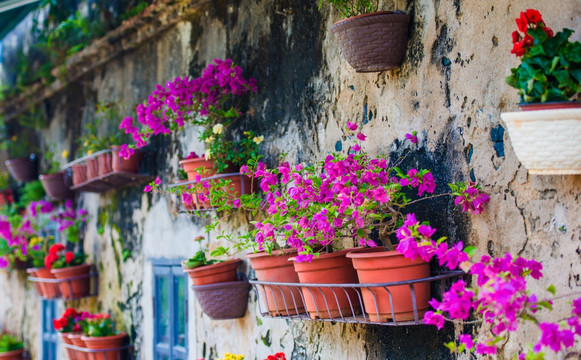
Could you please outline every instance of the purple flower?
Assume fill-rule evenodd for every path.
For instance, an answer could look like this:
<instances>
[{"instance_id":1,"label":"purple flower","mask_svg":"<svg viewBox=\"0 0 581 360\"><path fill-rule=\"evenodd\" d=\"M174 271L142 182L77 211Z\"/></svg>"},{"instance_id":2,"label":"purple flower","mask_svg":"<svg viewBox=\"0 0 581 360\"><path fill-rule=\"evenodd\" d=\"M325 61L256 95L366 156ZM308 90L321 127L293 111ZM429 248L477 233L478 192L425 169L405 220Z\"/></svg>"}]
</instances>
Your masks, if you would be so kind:
<instances>
[{"instance_id":1,"label":"purple flower","mask_svg":"<svg viewBox=\"0 0 581 360\"><path fill-rule=\"evenodd\" d=\"M573 300L572 304L573 308L572 313L573 314L579 317L581 317L581 296L580 298Z\"/></svg>"},{"instance_id":2,"label":"purple flower","mask_svg":"<svg viewBox=\"0 0 581 360\"><path fill-rule=\"evenodd\" d=\"M366 140L366 136L362 133L361 132L357 133L356 137L361 141L365 141Z\"/></svg>"},{"instance_id":3,"label":"purple flower","mask_svg":"<svg viewBox=\"0 0 581 360\"><path fill-rule=\"evenodd\" d=\"M155 185L160 185L161 183L161 179L158 177L157 176L154 182Z\"/></svg>"},{"instance_id":4,"label":"purple flower","mask_svg":"<svg viewBox=\"0 0 581 360\"><path fill-rule=\"evenodd\" d=\"M406 139L410 140L411 143L417 143L418 141L415 130L412 134L408 133L405 135Z\"/></svg>"},{"instance_id":5,"label":"purple flower","mask_svg":"<svg viewBox=\"0 0 581 360\"><path fill-rule=\"evenodd\" d=\"M574 333L569 330L560 330L558 324L557 324L543 322L539 324L539 327L542 332L541 338L535 347L535 351L540 351L543 346L549 347L552 351L558 352L564 347L565 349L573 346L574 342Z\"/></svg>"},{"instance_id":6,"label":"purple flower","mask_svg":"<svg viewBox=\"0 0 581 360\"><path fill-rule=\"evenodd\" d=\"M465 345L466 349L470 350L471 349L474 347L474 342L472 336L471 336L467 334L460 334L459 337L460 342Z\"/></svg>"},{"instance_id":7,"label":"purple flower","mask_svg":"<svg viewBox=\"0 0 581 360\"><path fill-rule=\"evenodd\" d=\"M145 186L143 191L146 192L150 192L152 191L152 187L151 185L147 185Z\"/></svg>"},{"instance_id":8,"label":"purple flower","mask_svg":"<svg viewBox=\"0 0 581 360\"><path fill-rule=\"evenodd\" d=\"M495 346L491 346L479 343L479 344L476 345L476 350L475 350L477 354L482 354L482 355L486 354L490 355L494 355L497 353L497 349Z\"/></svg>"},{"instance_id":9,"label":"purple flower","mask_svg":"<svg viewBox=\"0 0 581 360\"><path fill-rule=\"evenodd\" d=\"M358 144L355 144L352 149L354 150L352 151L358 152L362 149L361 148Z\"/></svg>"},{"instance_id":10,"label":"purple flower","mask_svg":"<svg viewBox=\"0 0 581 360\"><path fill-rule=\"evenodd\" d=\"M5 256L0 256L0 268L6 268L8 267L10 263L9 262Z\"/></svg>"},{"instance_id":11,"label":"purple flower","mask_svg":"<svg viewBox=\"0 0 581 360\"><path fill-rule=\"evenodd\" d=\"M239 199L234 199L233 202L233 207L238 208L240 208L241 204L241 200Z\"/></svg>"},{"instance_id":12,"label":"purple flower","mask_svg":"<svg viewBox=\"0 0 581 360\"><path fill-rule=\"evenodd\" d=\"M424 315L423 321L427 324L436 325L437 329L439 330L443 328L444 326L445 320L444 316L439 313L435 313L432 311L427 311Z\"/></svg>"},{"instance_id":13,"label":"purple flower","mask_svg":"<svg viewBox=\"0 0 581 360\"><path fill-rule=\"evenodd\" d=\"M351 131L356 131L358 127L357 124L353 123L352 123L348 121L347 124L347 128Z\"/></svg>"}]
</instances>

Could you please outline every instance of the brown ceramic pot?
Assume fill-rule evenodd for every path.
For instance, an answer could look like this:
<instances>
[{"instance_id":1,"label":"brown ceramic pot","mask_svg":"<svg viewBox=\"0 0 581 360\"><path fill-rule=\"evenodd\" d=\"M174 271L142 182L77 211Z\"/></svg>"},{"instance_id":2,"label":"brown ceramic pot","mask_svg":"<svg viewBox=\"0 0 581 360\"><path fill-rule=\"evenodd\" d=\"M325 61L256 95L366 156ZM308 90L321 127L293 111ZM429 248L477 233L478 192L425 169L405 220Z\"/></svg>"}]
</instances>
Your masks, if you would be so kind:
<instances>
[{"instance_id":1,"label":"brown ceramic pot","mask_svg":"<svg viewBox=\"0 0 581 360\"><path fill-rule=\"evenodd\" d=\"M83 337L82 333L70 333L68 336L69 340L72 344L72 345L83 348L86 348L86 345L82 338ZM80 360L93 360L89 354L89 353L77 350L70 350L74 353L73 359Z\"/></svg>"},{"instance_id":2,"label":"brown ceramic pot","mask_svg":"<svg viewBox=\"0 0 581 360\"><path fill-rule=\"evenodd\" d=\"M139 164L143 157L143 153L137 149L135 152L129 159L125 159L119 156L120 146L111 146L112 150L112 161L111 159L112 167L113 172L123 171L124 172L137 173L139 169Z\"/></svg>"},{"instance_id":3,"label":"brown ceramic pot","mask_svg":"<svg viewBox=\"0 0 581 360\"><path fill-rule=\"evenodd\" d=\"M59 201L74 197L74 192L70 190L68 186L66 186L64 179L64 171L51 174L42 174L39 178L47 194L51 199Z\"/></svg>"},{"instance_id":4,"label":"brown ceramic pot","mask_svg":"<svg viewBox=\"0 0 581 360\"><path fill-rule=\"evenodd\" d=\"M98 337L93 337L83 336L80 338L84 341L86 348L93 350L115 349L125 346L128 342L128 334L122 332L117 335ZM95 360L127 359L127 349L119 350L113 350L91 353L93 354L88 355L88 359Z\"/></svg>"},{"instance_id":5,"label":"brown ceramic pot","mask_svg":"<svg viewBox=\"0 0 581 360\"><path fill-rule=\"evenodd\" d=\"M321 254L317 257L313 258L312 262L296 262L294 257L289 260L294 263L294 268L298 275L300 283L309 284L354 284L358 283L357 273L353 267L350 259L346 258L346 254L353 249L345 249L329 254ZM357 314L360 310L360 304L356 290L351 289L346 289L346 291L338 287L326 288L309 288L303 287L302 290L307 311L312 319L321 318L321 319L346 317L353 315L352 308Z\"/></svg>"},{"instance_id":6,"label":"brown ceramic pot","mask_svg":"<svg viewBox=\"0 0 581 360\"><path fill-rule=\"evenodd\" d=\"M52 299L60 297L60 289L58 283L52 283L34 282L39 295L46 299ZM43 279L56 279L49 268L33 268L26 271L32 276Z\"/></svg>"},{"instance_id":7,"label":"brown ceramic pot","mask_svg":"<svg viewBox=\"0 0 581 360\"><path fill-rule=\"evenodd\" d=\"M85 164L74 164L76 165L72 165L73 179L73 185L77 185L87 181L87 165Z\"/></svg>"},{"instance_id":8,"label":"brown ceramic pot","mask_svg":"<svg viewBox=\"0 0 581 360\"><path fill-rule=\"evenodd\" d=\"M32 159L29 157L25 157L23 158L19 158L7 160L6 159L5 164L10 174L14 179L18 181L25 182L31 181L36 179L37 175L37 163L36 159Z\"/></svg>"},{"instance_id":9,"label":"brown ceramic pot","mask_svg":"<svg viewBox=\"0 0 581 360\"><path fill-rule=\"evenodd\" d=\"M370 13L344 19L334 24L330 30L335 34L343 55L347 62L358 72L376 72L394 69L400 67L407 46L409 15L386 11Z\"/></svg>"},{"instance_id":10,"label":"brown ceramic pot","mask_svg":"<svg viewBox=\"0 0 581 360\"><path fill-rule=\"evenodd\" d=\"M20 350L16 350L7 352L0 352L0 360L24 360L24 349L18 349Z\"/></svg>"},{"instance_id":11,"label":"brown ceramic pot","mask_svg":"<svg viewBox=\"0 0 581 360\"><path fill-rule=\"evenodd\" d=\"M99 176L105 175L111 173L112 171L112 154L111 152L107 152L105 153L100 154L97 156L98 168L98 172Z\"/></svg>"},{"instance_id":12,"label":"brown ceramic pot","mask_svg":"<svg viewBox=\"0 0 581 360\"><path fill-rule=\"evenodd\" d=\"M98 176L99 174L98 161L96 157L91 158L86 160L87 170L87 180L90 180Z\"/></svg>"},{"instance_id":13,"label":"brown ceramic pot","mask_svg":"<svg viewBox=\"0 0 581 360\"><path fill-rule=\"evenodd\" d=\"M183 169L186 173L189 180L195 180L197 175L200 174L202 178L210 177L216 174L214 167L214 160L208 160L203 157L191 159L186 159L179 161L179 165L181 165Z\"/></svg>"},{"instance_id":14,"label":"brown ceramic pot","mask_svg":"<svg viewBox=\"0 0 581 360\"><path fill-rule=\"evenodd\" d=\"M255 270L258 281L272 282L299 283L299 278L292 263L289 259L297 255L296 249L286 249L282 250L273 251L271 255L265 252L245 255L249 260L252 267ZM266 297L266 301L269 311L273 316L282 315L294 315L298 313L304 313L304 306L298 286L296 287L268 286L266 285L261 287L260 293Z\"/></svg>"},{"instance_id":15,"label":"brown ceramic pot","mask_svg":"<svg viewBox=\"0 0 581 360\"><path fill-rule=\"evenodd\" d=\"M89 275L91 270L91 265L85 264L81 264L81 265L56 269L52 269L51 271L55 278L63 281L59 283L60 290L63 297L66 300L84 297L90 294L90 277L88 276L72 280L66 280L68 279L84 275Z\"/></svg>"},{"instance_id":16,"label":"brown ceramic pot","mask_svg":"<svg viewBox=\"0 0 581 360\"><path fill-rule=\"evenodd\" d=\"M64 343L70 345L74 345L72 341L69 337L69 335L74 334L80 335L80 333L59 333L59 334L61 338ZM69 360L77 360L76 353L77 353L74 349L65 348L67 353L68 357Z\"/></svg>"},{"instance_id":17,"label":"brown ceramic pot","mask_svg":"<svg viewBox=\"0 0 581 360\"><path fill-rule=\"evenodd\" d=\"M383 251L382 247L374 251L361 252L357 251L351 252L346 256L351 259L356 270L361 284L385 283L426 278L430 276L429 263L418 259L414 261L407 259L397 251ZM363 288L362 293L365 310L369 316L371 321L385 321L392 318L391 307L388 292L383 288ZM393 308L396 321L405 321L414 320L414 316L411 289L409 285L387 287L392 294ZM422 282L414 284L418 314L420 321L429 307L430 293L430 282Z\"/></svg>"},{"instance_id":18,"label":"brown ceramic pot","mask_svg":"<svg viewBox=\"0 0 581 360\"><path fill-rule=\"evenodd\" d=\"M237 279L237 270L238 264L242 261L239 259L233 259L225 262L199 267L192 269L188 269L184 267L185 262L182 263L184 270L191 278L194 286L236 281Z\"/></svg>"}]
</instances>

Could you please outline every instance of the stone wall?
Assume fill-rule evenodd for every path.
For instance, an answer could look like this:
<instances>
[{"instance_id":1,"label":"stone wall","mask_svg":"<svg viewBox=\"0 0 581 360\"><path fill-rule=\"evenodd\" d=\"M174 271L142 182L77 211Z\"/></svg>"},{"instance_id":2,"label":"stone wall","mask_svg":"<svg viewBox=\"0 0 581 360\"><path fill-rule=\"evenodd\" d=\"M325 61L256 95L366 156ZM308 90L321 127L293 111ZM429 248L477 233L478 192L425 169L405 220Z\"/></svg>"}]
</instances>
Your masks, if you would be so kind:
<instances>
[{"instance_id":1,"label":"stone wall","mask_svg":"<svg viewBox=\"0 0 581 360\"><path fill-rule=\"evenodd\" d=\"M385 2L384 9L399 8L412 15L410 38L403 66L395 71L358 75L343 59L333 36L327 30L340 16L325 5L320 13L315 0L215 0L184 20L73 81L43 102L49 126L40 133L43 145L55 140L69 149L85 123L90 120L95 102L121 99L128 106L143 101L156 84L187 74L195 76L214 58L230 57L243 68L246 75L258 79L258 92L245 100L254 111L239 121L238 128L251 129L265 136L264 149L266 162L273 164L279 153L288 153L289 162L313 162L342 147L346 122L355 120L369 137L363 148L372 154L384 153L401 154L405 147L399 140L408 132L418 130L420 150L407 158L406 164L434 169L439 192L445 192L447 182L471 179L480 182L492 199L485 212L477 217L461 215L449 200L439 200L413 210L434 223L439 235L476 245L479 252L499 256L507 251L542 261L546 277L533 288L539 291L554 283L559 294L581 290L581 206L579 202L581 176L531 176L516 158L499 113L518 109L516 91L504 84L504 78L519 61L510 53L510 34L515 28L514 20L524 8L538 8L549 26L556 30L566 27L576 30L575 39L581 39L581 10L577 0L560 0L558 4L537 0L520 4L507 0L457 1L426 0ZM171 199L142 193L141 188L131 188L102 195L82 194L78 201L92 214L83 247L101 271L99 298L72 304L91 311L112 311L123 329L131 334L141 359L153 359L152 258L187 258L194 250L193 238L203 232L203 221L176 213ZM249 359L261 359L279 350L296 359L438 359L452 358L442 343L452 340L456 329L450 325L438 333L434 327L386 327L263 319L258 322L256 294L252 293L247 315L240 320L213 321L203 314L189 291L189 338L190 358L216 358L226 352L246 353ZM0 274L0 324L24 334L37 360L39 305L31 285L19 274ZM155 139L151 144L156 153L157 172L166 183L175 178L178 158L190 151L202 152L204 146L196 140L196 129L191 128L174 138ZM498 358L508 358L527 342L535 341L537 334L526 328L508 342ZM249 226L244 219L235 219L223 228L237 232ZM99 213L108 214L103 235L97 233ZM566 302L555 303L555 319L566 310ZM119 257L124 249L132 252L126 262Z\"/></svg>"}]
</instances>

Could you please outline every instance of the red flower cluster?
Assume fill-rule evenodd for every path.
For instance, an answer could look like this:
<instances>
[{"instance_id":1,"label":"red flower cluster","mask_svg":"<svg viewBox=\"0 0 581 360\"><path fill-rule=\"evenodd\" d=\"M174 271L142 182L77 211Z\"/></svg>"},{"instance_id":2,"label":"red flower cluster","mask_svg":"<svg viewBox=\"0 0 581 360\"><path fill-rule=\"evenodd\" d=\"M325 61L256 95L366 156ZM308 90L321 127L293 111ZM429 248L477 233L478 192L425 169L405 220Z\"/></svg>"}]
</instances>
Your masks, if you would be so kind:
<instances>
[{"instance_id":1,"label":"red flower cluster","mask_svg":"<svg viewBox=\"0 0 581 360\"><path fill-rule=\"evenodd\" d=\"M544 30L548 37L553 37L554 35L552 30L546 26L539 11L534 9L527 9L526 12L521 12L520 17L516 19L518 30L512 33L513 49L510 51L517 56L523 56L528 48L534 45L533 37L527 33L529 29L535 29L539 27ZM520 32L524 33L524 37L522 36Z\"/></svg>"},{"instance_id":2,"label":"red flower cluster","mask_svg":"<svg viewBox=\"0 0 581 360\"><path fill-rule=\"evenodd\" d=\"M51 269L53 264L60 259L61 256L63 256L62 252L65 250L65 246L61 244L55 244L50 247L48 255L44 258L44 263L47 268ZM75 259L75 254L70 251L64 253L65 261L68 265Z\"/></svg>"},{"instance_id":3,"label":"red flower cluster","mask_svg":"<svg viewBox=\"0 0 581 360\"><path fill-rule=\"evenodd\" d=\"M72 308L67 308L60 319L53 319L53 325L55 329L60 332L64 332L79 331L81 330L78 321L80 315L76 310Z\"/></svg>"},{"instance_id":4,"label":"red flower cluster","mask_svg":"<svg viewBox=\"0 0 581 360\"><path fill-rule=\"evenodd\" d=\"M266 360L286 360L285 354L281 352L273 355L269 355Z\"/></svg>"}]
</instances>

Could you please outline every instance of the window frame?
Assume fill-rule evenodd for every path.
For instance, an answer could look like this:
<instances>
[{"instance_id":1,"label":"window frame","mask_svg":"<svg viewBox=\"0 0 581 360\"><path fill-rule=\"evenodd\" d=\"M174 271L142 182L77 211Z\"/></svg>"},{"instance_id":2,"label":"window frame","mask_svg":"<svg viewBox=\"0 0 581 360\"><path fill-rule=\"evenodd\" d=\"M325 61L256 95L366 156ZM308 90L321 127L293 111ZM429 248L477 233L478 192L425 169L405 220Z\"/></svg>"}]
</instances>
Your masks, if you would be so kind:
<instances>
[{"instance_id":1,"label":"window frame","mask_svg":"<svg viewBox=\"0 0 581 360\"><path fill-rule=\"evenodd\" d=\"M159 359L164 356L171 360L175 360L188 359L188 293L188 285L187 274L183 272L181 265L182 259L151 259L153 274L153 282L152 286L153 292L153 318L154 322L153 347L153 351L154 359ZM159 333L159 323L161 308L161 299L158 279L165 276L168 280L168 288L169 297L168 301L169 311L169 337L168 342L162 342ZM184 300L184 312L185 324L184 328L185 346L173 345L177 343L177 325L176 321L178 304L179 299L177 291L176 280L181 278L185 283Z\"/></svg>"},{"instance_id":2,"label":"window frame","mask_svg":"<svg viewBox=\"0 0 581 360\"><path fill-rule=\"evenodd\" d=\"M40 347L42 355L42 359L49 360L55 360L59 358L59 337L58 333L54 328L51 320L57 318L56 311L57 307L56 304L56 300L41 299L41 315L42 319L40 323Z\"/></svg>"}]
</instances>

